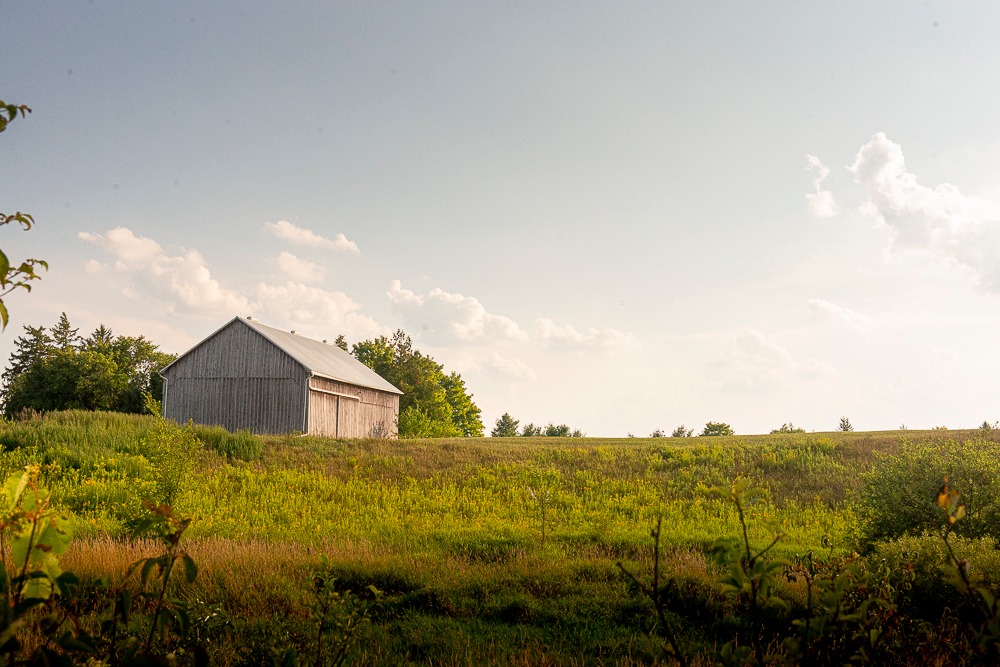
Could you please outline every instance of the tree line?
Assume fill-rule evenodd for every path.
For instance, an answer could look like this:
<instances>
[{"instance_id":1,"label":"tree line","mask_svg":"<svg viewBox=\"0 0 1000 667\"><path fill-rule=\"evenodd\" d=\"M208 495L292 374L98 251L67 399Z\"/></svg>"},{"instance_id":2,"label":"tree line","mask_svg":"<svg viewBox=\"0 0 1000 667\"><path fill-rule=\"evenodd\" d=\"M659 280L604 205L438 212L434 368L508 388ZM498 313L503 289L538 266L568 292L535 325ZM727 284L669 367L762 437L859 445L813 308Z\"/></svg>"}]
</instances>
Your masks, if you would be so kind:
<instances>
[{"instance_id":1,"label":"tree line","mask_svg":"<svg viewBox=\"0 0 1000 667\"><path fill-rule=\"evenodd\" d=\"M117 336L103 324L86 337L79 335L78 330L72 326L63 312L54 326L24 326L24 334L15 340L15 349L0 379L0 399L3 403L3 414L9 418L25 410L46 411L76 409L141 413L147 411L152 403L162 400L163 383L158 371L175 359L175 355L162 352L158 346L144 337Z\"/></svg>"},{"instance_id":2,"label":"tree line","mask_svg":"<svg viewBox=\"0 0 1000 667\"><path fill-rule=\"evenodd\" d=\"M584 433L578 429L573 429L565 424L556 424L550 421L545 427L526 422L519 430L519 420L513 419L508 413L504 413L501 417L496 420L495 425L491 432L491 437L585 437Z\"/></svg>"}]
</instances>

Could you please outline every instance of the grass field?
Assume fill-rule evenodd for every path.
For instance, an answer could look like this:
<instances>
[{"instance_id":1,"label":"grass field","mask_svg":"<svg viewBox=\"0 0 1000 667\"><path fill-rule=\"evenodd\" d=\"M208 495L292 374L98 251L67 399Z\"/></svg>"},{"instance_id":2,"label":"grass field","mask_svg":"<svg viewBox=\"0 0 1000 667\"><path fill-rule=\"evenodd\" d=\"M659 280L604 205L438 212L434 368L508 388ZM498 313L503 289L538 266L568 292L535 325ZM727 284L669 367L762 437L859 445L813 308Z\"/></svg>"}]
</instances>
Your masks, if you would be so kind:
<instances>
[{"instance_id":1,"label":"grass field","mask_svg":"<svg viewBox=\"0 0 1000 667\"><path fill-rule=\"evenodd\" d=\"M792 561L810 552L844 560L861 548L862 526L873 521L872 471L912 450L943 453L935 461L947 472L963 451L997 451L997 431L955 431L797 434L716 438L612 439L549 438L342 441L304 437L256 437L199 427L185 429L151 417L69 412L0 426L0 471L5 475L29 464L40 464L42 481L77 525L77 538L62 562L80 576L120 580L129 564L153 545L124 540L142 513L141 499L165 502L194 520L187 534L189 550L201 568L198 580L183 592L201 620L198 629L219 664L269 664L269 646L308 644L310 576L323 553L342 587L357 592L375 584L385 594L350 652L357 664L643 664L655 609L618 570L617 561L645 578L652 569L651 529L661 517L664 571L678 581L671 616L694 663L709 664L722 641L743 629L738 598L726 595L709 548L718 538L741 538L736 505L708 491L743 477L766 491L747 511L748 540L761 547L783 532L772 554ZM939 595L943 552L932 538L917 535L868 545L869 558L904 571L915 553L928 562L934 586L911 586L898 594ZM960 543L984 571L999 565L989 530ZM906 620L925 637L946 632L947 621L924 612ZM921 655L956 662L955 650L924 647ZM801 585L788 583L782 594L794 603L803 596ZM995 496L987 475L979 483L979 493Z\"/></svg>"}]
</instances>

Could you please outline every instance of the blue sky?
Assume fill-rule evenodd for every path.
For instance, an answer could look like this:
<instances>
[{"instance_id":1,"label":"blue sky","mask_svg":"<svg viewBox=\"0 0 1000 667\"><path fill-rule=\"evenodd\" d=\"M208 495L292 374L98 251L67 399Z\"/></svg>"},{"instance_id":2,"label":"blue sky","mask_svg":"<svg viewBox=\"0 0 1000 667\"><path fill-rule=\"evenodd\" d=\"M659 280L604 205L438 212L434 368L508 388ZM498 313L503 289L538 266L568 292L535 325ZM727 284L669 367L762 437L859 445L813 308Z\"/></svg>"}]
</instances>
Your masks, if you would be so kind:
<instances>
[{"instance_id":1,"label":"blue sky","mask_svg":"<svg viewBox=\"0 0 1000 667\"><path fill-rule=\"evenodd\" d=\"M565 422L592 435L614 436L726 420L740 433L765 432L790 420L810 430L832 430L844 414L860 429L968 427L999 419L1000 360L995 343L1000 310L1000 127L997 123L1000 9L993 3L317 3L85 3L17 2L4 4L0 33L6 48L0 97L35 109L0 137L5 173L0 189L3 210L29 210L38 222L29 234L5 228L3 246L11 257L45 257L52 267L32 293L8 296L13 322L0 339L4 359L23 324L53 323L62 310L85 331L104 323L121 333L146 335L169 351L181 352L235 315L252 314L268 324L327 339L343 333L352 341L402 328L448 369L462 372L489 424L505 410L523 422Z\"/></svg>"}]
</instances>

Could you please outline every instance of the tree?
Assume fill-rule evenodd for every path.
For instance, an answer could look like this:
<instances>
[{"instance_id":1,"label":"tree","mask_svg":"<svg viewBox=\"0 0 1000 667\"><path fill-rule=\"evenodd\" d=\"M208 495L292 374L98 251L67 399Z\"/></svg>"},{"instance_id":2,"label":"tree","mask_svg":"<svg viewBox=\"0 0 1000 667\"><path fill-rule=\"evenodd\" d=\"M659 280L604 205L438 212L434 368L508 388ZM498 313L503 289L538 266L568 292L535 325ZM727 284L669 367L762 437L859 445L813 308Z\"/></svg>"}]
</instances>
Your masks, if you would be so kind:
<instances>
[{"instance_id":1,"label":"tree","mask_svg":"<svg viewBox=\"0 0 1000 667\"><path fill-rule=\"evenodd\" d=\"M4 252L0 249L0 330L5 329L10 318L3 298L14 290L20 288L30 292L31 286L30 281L36 280L40 278L37 272L38 267L47 269L49 265L43 260L29 258L23 261L18 265L12 265L9 259ZM19 116L23 118L32 110L25 105L8 104L0 99L0 133L6 130L9 124ZM11 215L0 211L0 226L12 223L17 223L26 231L30 229L34 223L33 217L29 214L17 211Z\"/></svg>"},{"instance_id":2,"label":"tree","mask_svg":"<svg viewBox=\"0 0 1000 667\"><path fill-rule=\"evenodd\" d=\"M335 346L345 351L349 351L349 347L345 337L342 333L336 337L334 344Z\"/></svg>"},{"instance_id":3,"label":"tree","mask_svg":"<svg viewBox=\"0 0 1000 667\"><path fill-rule=\"evenodd\" d=\"M693 433L693 429L686 428L684 424L682 424L674 429L671 434L671 437L677 438L682 437L692 437Z\"/></svg>"},{"instance_id":4,"label":"tree","mask_svg":"<svg viewBox=\"0 0 1000 667\"><path fill-rule=\"evenodd\" d=\"M542 428L532 423L528 423L523 426L521 433L521 437L537 437L542 435Z\"/></svg>"},{"instance_id":5,"label":"tree","mask_svg":"<svg viewBox=\"0 0 1000 667\"><path fill-rule=\"evenodd\" d=\"M849 419L844 415L840 420L838 430L844 432L851 432L855 430Z\"/></svg>"},{"instance_id":6,"label":"tree","mask_svg":"<svg viewBox=\"0 0 1000 667\"><path fill-rule=\"evenodd\" d=\"M504 413L501 417L496 420L495 425L490 434L493 437L514 437L518 436L518 427L519 421L512 418L508 413Z\"/></svg>"},{"instance_id":7,"label":"tree","mask_svg":"<svg viewBox=\"0 0 1000 667\"><path fill-rule=\"evenodd\" d=\"M467 392L465 382L458 373L452 372L440 381L445 390L445 397L452 410L452 422L461 432L464 437L484 437L484 426L481 420L481 411L472 400L472 395Z\"/></svg>"},{"instance_id":8,"label":"tree","mask_svg":"<svg viewBox=\"0 0 1000 667\"><path fill-rule=\"evenodd\" d=\"M707 422L703 430L700 434L702 436L730 436L735 434L730 425L720 422L713 422Z\"/></svg>"},{"instance_id":9,"label":"tree","mask_svg":"<svg viewBox=\"0 0 1000 667\"><path fill-rule=\"evenodd\" d=\"M796 427L790 422L786 424L783 424L780 428L776 429L770 431L771 434L790 433L804 433L805 429Z\"/></svg>"},{"instance_id":10,"label":"tree","mask_svg":"<svg viewBox=\"0 0 1000 667\"><path fill-rule=\"evenodd\" d=\"M551 422L544 428L544 435L547 437L567 437L571 435L571 430L569 426L565 424L556 425Z\"/></svg>"},{"instance_id":11,"label":"tree","mask_svg":"<svg viewBox=\"0 0 1000 667\"><path fill-rule=\"evenodd\" d=\"M114 336L110 329L102 325L87 338L80 338L64 313L53 328L24 326L26 335L18 338L7 369L3 373L2 397L4 414L10 417L25 409L44 411L71 409L100 410L141 413L146 409L146 395L157 401L162 400L162 379L158 372L174 359L175 355L160 352L157 346L143 337Z\"/></svg>"},{"instance_id":12,"label":"tree","mask_svg":"<svg viewBox=\"0 0 1000 667\"><path fill-rule=\"evenodd\" d=\"M666 437L665 432L661 429L657 428L651 433L649 437L652 438L661 438Z\"/></svg>"},{"instance_id":13,"label":"tree","mask_svg":"<svg viewBox=\"0 0 1000 667\"><path fill-rule=\"evenodd\" d=\"M390 339L384 336L354 344L351 351L356 358L403 392L400 400L399 435L403 437L481 437L484 432L479 410L459 373L445 374L443 367L432 358L423 354L414 348L410 337L398 329Z\"/></svg>"}]
</instances>

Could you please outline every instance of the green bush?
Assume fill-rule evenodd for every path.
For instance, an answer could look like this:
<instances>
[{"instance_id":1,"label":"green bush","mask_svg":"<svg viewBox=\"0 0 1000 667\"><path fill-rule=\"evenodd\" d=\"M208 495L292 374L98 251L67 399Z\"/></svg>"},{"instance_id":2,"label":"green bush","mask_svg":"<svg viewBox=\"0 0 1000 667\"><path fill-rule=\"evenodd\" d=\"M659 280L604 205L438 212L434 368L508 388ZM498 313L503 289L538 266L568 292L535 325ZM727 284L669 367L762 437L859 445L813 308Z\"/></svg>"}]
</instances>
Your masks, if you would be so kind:
<instances>
[{"instance_id":1,"label":"green bush","mask_svg":"<svg viewBox=\"0 0 1000 667\"><path fill-rule=\"evenodd\" d=\"M955 534L972 538L988 536L1000 540L1000 444L977 439L960 442L952 441L937 443L904 443L896 455L879 457L873 469L863 474L859 500L860 532L858 545L868 552L876 542L894 539L906 535L919 535L945 523L946 517L936 503L937 493L947 477L953 487L960 490L968 511L967 518L955 526Z\"/></svg>"}]
</instances>

